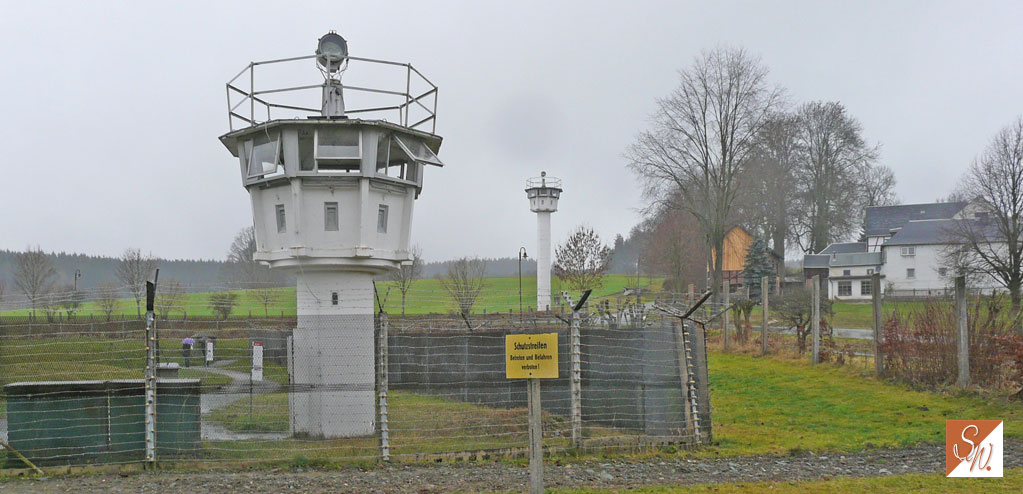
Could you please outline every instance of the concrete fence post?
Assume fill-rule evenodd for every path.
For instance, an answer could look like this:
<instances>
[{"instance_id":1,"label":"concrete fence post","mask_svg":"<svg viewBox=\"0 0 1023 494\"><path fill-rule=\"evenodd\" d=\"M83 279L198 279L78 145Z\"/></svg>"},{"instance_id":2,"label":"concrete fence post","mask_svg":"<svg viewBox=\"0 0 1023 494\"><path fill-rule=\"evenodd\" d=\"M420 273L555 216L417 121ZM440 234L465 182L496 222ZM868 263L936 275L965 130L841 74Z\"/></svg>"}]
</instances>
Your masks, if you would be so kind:
<instances>
[{"instance_id":1,"label":"concrete fence post","mask_svg":"<svg viewBox=\"0 0 1023 494\"><path fill-rule=\"evenodd\" d=\"M965 276L960 275L955 278L955 297L957 321L958 371L957 386L962 389L968 387L970 383L969 358L969 340L967 318L968 313L967 308L966 285Z\"/></svg>"},{"instance_id":2,"label":"concrete fence post","mask_svg":"<svg viewBox=\"0 0 1023 494\"><path fill-rule=\"evenodd\" d=\"M761 277L762 313L762 354L765 355L768 353L768 314L769 310L768 305L769 305L768 288L769 285L767 276Z\"/></svg>"},{"instance_id":3,"label":"concrete fence post","mask_svg":"<svg viewBox=\"0 0 1023 494\"><path fill-rule=\"evenodd\" d=\"M581 447L582 431L581 406L581 318L580 310L573 310L571 329L570 362L571 366L570 385L570 403L571 409L570 413L571 441L573 449Z\"/></svg>"},{"instance_id":4,"label":"concrete fence post","mask_svg":"<svg viewBox=\"0 0 1023 494\"><path fill-rule=\"evenodd\" d=\"M818 364L820 360L820 275L815 275L812 279L812 316L811 324L812 330L811 334L812 340L812 360L814 364Z\"/></svg>"},{"instance_id":5,"label":"concrete fence post","mask_svg":"<svg viewBox=\"0 0 1023 494\"><path fill-rule=\"evenodd\" d=\"M388 350L388 320L386 312L380 312L378 316L377 384L378 402L378 413L377 428L379 444L379 454L381 462L389 462L390 460L388 387L389 389L388 374L389 359Z\"/></svg>"},{"instance_id":6,"label":"concrete fence post","mask_svg":"<svg viewBox=\"0 0 1023 494\"><path fill-rule=\"evenodd\" d=\"M873 348L875 363L875 371L878 376L882 375L884 370L884 356L881 349L881 344L883 341L883 325L882 318L883 300L881 292L880 274L875 272L871 278L873 318Z\"/></svg>"}]
</instances>

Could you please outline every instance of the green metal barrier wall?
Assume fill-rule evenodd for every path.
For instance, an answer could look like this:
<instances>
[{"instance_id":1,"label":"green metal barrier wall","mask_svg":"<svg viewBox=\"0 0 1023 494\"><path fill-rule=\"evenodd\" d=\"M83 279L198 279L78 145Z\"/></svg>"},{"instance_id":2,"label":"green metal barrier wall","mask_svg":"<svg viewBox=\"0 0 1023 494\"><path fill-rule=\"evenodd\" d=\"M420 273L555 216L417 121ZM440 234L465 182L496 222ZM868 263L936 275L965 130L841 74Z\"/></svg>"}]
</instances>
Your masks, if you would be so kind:
<instances>
[{"instance_id":1,"label":"green metal barrier wall","mask_svg":"<svg viewBox=\"0 0 1023 494\"><path fill-rule=\"evenodd\" d=\"M145 456L145 410L143 380L98 381L26 382L6 385L9 444L32 461L44 465L142 461ZM159 379L157 386L157 458L193 456L201 446L200 401L200 381L196 379ZM15 466L16 460L8 459L8 466Z\"/></svg>"}]
</instances>

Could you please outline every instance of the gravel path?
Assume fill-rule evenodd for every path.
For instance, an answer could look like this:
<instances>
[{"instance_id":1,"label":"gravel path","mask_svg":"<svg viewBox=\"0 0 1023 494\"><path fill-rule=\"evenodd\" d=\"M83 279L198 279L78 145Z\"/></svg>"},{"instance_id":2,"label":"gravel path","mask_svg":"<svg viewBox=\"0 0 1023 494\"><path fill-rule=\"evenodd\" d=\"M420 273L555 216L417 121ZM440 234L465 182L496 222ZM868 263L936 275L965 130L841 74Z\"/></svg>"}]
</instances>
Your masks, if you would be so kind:
<instances>
[{"instance_id":1,"label":"gravel path","mask_svg":"<svg viewBox=\"0 0 1023 494\"><path fill-rule=\"evenodd\" d=\"M128 476L106 475L30 480L16 479L0 483L0 492L49 494L73 492L77 493L130 494L182 492L221 493L281 493L292 492L315 493L408 493L423 494L456 492L525 491L528 478L527 469L500 463L399 466L366 469L354 468L328 470L278 469L259 471L235 472L206 471L190 473L177 472L134 474ZM944 445L929 445L902 449L869 451L860 453L771 457L767 456L714 459L670 459L595 461L567 464L546 464L546 487L637 487L649 485L682 485L731 482L809 480L840 476L868 477L920 473L944 473ZM1023 466L1023 440L1006 441L1005 468Z\"/></svg>"}]
</instances>

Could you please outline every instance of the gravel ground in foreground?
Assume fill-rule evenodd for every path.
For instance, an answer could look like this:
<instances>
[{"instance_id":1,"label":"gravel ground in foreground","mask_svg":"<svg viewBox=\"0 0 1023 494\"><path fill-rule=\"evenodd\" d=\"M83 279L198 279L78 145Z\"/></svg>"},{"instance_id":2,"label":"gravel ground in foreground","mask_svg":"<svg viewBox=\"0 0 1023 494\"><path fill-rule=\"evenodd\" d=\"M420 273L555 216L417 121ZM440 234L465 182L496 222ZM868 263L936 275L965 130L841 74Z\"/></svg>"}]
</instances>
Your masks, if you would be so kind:
<instances>
[{"instance_id":1,"label":"gravel ground in foreground","mask_svg":"<svg viewBox=\"0 0 1023 494\"><path fill-rule=\"evenodd\" d=\"M164 472L121 475L98 475L40 479L13 479L0 482L0 493L89 493L120 494L193 492L210 493L339 493L407 493L424 494L458 492L525 491L529 477L526 468L500 463L485 464L446 464L322 470L283 469L237 472ZM715 459L666 459L589 461L569 464L546 463L545 486L549 488L588 487L622 488L652 485L686 485L706 483L807 480L841 476L869 477L918 473L944 473L944 445L929 445L901 449L879 450L842 454L811 454L783 457L762 456ZM1023 440L1007 440L1004 460L1006 468L1023 466Z\"/></svg>"}]
</instances>

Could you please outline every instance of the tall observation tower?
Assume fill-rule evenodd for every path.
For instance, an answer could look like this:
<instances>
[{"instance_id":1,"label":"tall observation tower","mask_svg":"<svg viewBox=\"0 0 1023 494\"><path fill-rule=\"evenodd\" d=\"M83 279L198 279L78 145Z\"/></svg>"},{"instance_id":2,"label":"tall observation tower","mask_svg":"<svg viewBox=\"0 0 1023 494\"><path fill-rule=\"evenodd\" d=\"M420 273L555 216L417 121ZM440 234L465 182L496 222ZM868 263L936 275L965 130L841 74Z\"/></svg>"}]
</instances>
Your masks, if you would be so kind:
<instances>
[{"instance_id":1,"label":"tall observation tower","mask_svg":"<svg viewBox=\"0 0 1023 494\"><path fill-rule=\"evenodd\" d=\"M262 62L253 62L227 84L230 131L219 139L238 160L242 184L250 194L256 242L255 261L292 273L297 277L297 324L293 339L292 391L289 404L292 432L315 437L347 437L373 434L375 423L374 276L392 270L408 259L414 202L422 190L424 168L443 165L436 155L443 140L435 132L437 88L411 65L349 56L346 39L332 32L320 38L315 54ZM298 82L294 87L259 87L258 75L272 73L277 81L289 75Z\"/></svg>"},{"instance_id":2,"label":"tall observation tower","mask_svg":"<svg viewBox=\"0 0 1023 494\"><path fill-rule=\"evenodd\" d=\"M560 179L548 176L544 170L540 177L528 178L526 191L531 211L537 214L537 310L549 310L551 306L551 287L550 283L551 261L551 213L556 212L560 195L562 191Z\"/></svg>"}]
</instances>

